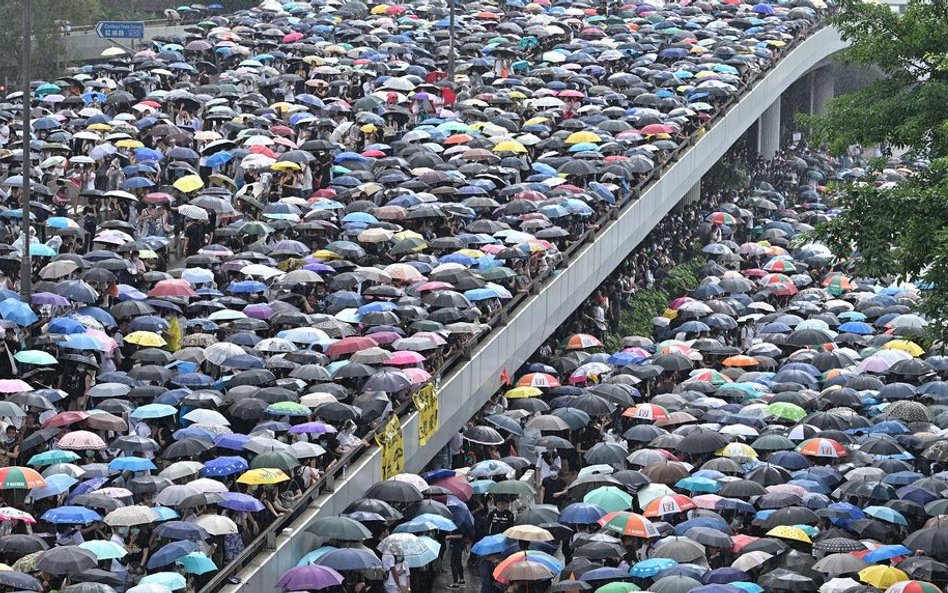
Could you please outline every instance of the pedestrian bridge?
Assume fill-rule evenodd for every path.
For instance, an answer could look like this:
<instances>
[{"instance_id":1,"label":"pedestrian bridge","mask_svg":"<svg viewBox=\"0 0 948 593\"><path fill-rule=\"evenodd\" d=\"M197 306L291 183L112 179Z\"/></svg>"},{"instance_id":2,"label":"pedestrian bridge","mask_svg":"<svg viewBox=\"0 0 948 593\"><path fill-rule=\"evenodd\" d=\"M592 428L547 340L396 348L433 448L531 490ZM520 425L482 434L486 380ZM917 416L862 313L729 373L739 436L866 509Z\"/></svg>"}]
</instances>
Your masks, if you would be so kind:
<instances>
[{"instance_id":1,"label":"pedestrian bridge","mask_svg":"<svg viewBox=\"0 0 948 593\"><path fill-rule=\"evenodd\" d=\"M418 473L501 386L500 372L518 368L624 259L680 200L694 197L700 186L700 179L753 124L758 121L758 148L764 156L772 156L779 147L780 96L796 81L810 75L810 111L821 112L823 103L832 96L832 76L820 71L832 55L847 46L835 28L825 26L791 48L774 67L761 76L708 125L705 136L684 143L676 159L648 181L637 201L630 203L603 222L600 229L567 253L570 264L554 277L537 286L475 346L469 359L460 362L441 381L438 394L440 403L440 431L424 446L419 448L417 412L402 417L406 472ZM334 492L318 496L292 524L284 525L261 547L265 549L245 562L243 568L233 573L225 568L203 593L222 588L227 593L255 593L272 590L279 576L314 548L312 536L304 532L317 517L338 515L381 477L381 451L374 447L356 459L343 475L335 477ZM224 579L232 573L240 577L241 584L224 584Z\"/></svg>"}]
</instances>

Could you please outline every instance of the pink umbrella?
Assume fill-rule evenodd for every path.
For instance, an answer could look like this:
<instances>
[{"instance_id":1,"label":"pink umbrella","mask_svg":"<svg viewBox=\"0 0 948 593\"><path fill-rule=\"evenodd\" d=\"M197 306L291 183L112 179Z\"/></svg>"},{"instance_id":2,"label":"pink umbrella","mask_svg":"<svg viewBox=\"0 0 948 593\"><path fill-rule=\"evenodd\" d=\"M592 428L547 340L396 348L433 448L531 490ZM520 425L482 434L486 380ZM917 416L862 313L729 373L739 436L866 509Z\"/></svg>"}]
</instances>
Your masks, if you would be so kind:
<instances>
[{"instance_id":1,"label":"pink umbrella","mask_svg":"<svg viewBox=\"0 0 948 593\"><path fill-rule=\"evenodd\" d=\"M366 336L380 346L390 344L402 338L400 334L390 331L385 331L381 332L375 332Z\"/></svg>"},{"instance_id":2,"label":"pink umbrella","mask_svg":"<svg viewBox=\"0 0 948 593\"><path fill-rule=\"evenodd\" d=\"M19 379L2 379L0 382L0 393L16 393L32 391L34 389L27 383Z\"/></svg>"},{"instance_id":3,"label":"pink umbrella","mask_svg":"<svg viewBox=\"0 0 948 593\"><path fill-rule=\"evenodd\" d=\"M435 332L417 332L410 337L415 338L426 338L431 341L440 346L447 344L447 341L439 334Z\"/></svg>"},{"instance_id":4,"label":"pink umbrella","mask_svg":"<svg viewBox=\"0 0 948 593\"><path fill-rule=\"evenodd\" d=\"M285 43L292 43L297 41L303 38L305 36L301 33L297 32L293 32L288 34L283 37L282 42Z\"/></svg>"},{"instance_id":5,"label":"pink umbrella","mask_svg":"<svg viewBox=\"0 0 948 593\"><path fill-rule=\"evenodd\" d=\"M403 366L417 364L424 362L426 360L424 356L417 352L411 351L398 351L393 354L393 356L382 364L386 365L399 366Z\"/></svg>"},{"instance_id":6,"label":"pink umbrella","mask_svg":"<svg viewBox=\"0 0 948 593\"><path fill-rule=\"evenodd\" d=\"M117 342L103 331L92 328L87 328L85 333L91 336L102 345L105 351L110 353L115 350L118 346Z\"/></svg>"},{"instance_id":7,"label":"pink umbrella","mask_svg":"<svg viewBox=\"0 0 948 593\"><path fill-rule=\"evenodd\" d=\"M411 367L403 369L403 372L410 378L413 385L422 385L430 381L431 377L430 373L420 368L412 368Z\"/></svg>"},{"instance_id":8,"label":"pink umbrella","mask_svg":"<svg viewBox=\"0 0 948 593\"><path fill-rule=\"evenodd\" d=\"M107 446L103 439L94 433L80 430L68 433L59 440L58 445L60 449L69 450L101 450L106 448Z\"/></svg>"},{"instance_id":9,"label":"pink umbrella","mask_svg":"<svg viewBox=\"0 0 948 593\"><path fill-rule=\"evenodd\" d=\"M438 486L448 490L463 502L467 502L473 494L473 487L468 483L466 479L459 476L454 476L441 479L436 481L431 484L433 486Z\"/></svg>"}]
</instances>

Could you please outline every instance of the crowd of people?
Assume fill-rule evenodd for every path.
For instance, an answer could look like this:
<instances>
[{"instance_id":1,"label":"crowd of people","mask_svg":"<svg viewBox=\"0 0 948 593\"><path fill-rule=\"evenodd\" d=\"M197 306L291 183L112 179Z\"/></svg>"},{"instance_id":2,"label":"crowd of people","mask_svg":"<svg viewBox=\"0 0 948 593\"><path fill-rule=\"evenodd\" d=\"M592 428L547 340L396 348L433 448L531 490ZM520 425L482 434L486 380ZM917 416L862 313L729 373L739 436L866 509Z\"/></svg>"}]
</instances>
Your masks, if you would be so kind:
<instances>
[{"instance_id":1,"label":"crowd of people","mask_svg":"<svg viewBox=\"0 0 948 593\"><path fill-rule=\"evenodd\" d=\"M914 340L923 338L926 320L914 312L919 293L913 286L845 275L846 266L819 243L790 242L829 214L823 181L864 178L859 156L838 160L798 144L769 162L733 155L729 165L746 172L746 188L706 188L701 200L671 214L664 224L683 229L677 236L657 235L628 258L634 262L663 261L619 272L598 293L616 299L663 280L656 272L696 256L708 259L691 294L677 294L654 323L654 336L624 336L622 351L609 352L594 335L597 319L579 311L561 340L540 350L458 436L424 475L401 474L375 485L340 517L318 519L310 529L322 542L277 583L285 590L416 591L463 588L487 593L541 591L754 593L796 591L815 593L938 592L948 585L948 486L945 399L946 357L927 354ZM892 161L869 182L895 183L925 163ZM583 309L602 304L594 296Z\"/></svg>"},{"instance_id":2,"label":"crowd of people","mask_svg":"<svg viewBox=\"0 0 948 593\"><path fill-rule=\"evenodd\" d=\"M457 8L455 73L448 77L449 8L441 3L265 2L235 14L194 6L185 32L132 55L111 47L100 60L35 85L31 97L9 94L0 113L0 330L0 417L0 588L19 591L164 593L200 589L272 523L294 512L327 473L336 472L374 429L485 331L504 304L564 264L561 254L671 160L680 146L826 14L820 0L775 4L724 1L603 3L485 2ZM287 581L292 590L384 587L391 593L424 586L437 564L418 560L444 555L460 588L467 544L501 540L529 492L514 479L487 494L452 469L426 477L445 484L430 489L419 477L389 482L341 519L325 522L319 535L341 550L315 549L301 567L323 585ZM672 216L606 287L565 345L579 364L635 289L659 281L671 262L694 251L691 231L696 225L720 246L749 233L775 212L753 202L754 221L726 206L734 196L722 195L719 218L705 220L706 202ZM516 433L550 421L492 409L490 427L479 423L453 441L448 468L475 466L468 478L498 478L527 469L518 456L505 466L490 459L515 447L530 459L537 446ZM592 397L555 358L564 346L555 344L534 363L579 391L547 391L541 383L519 385L529 397L506 396L512 408L537 413L560 396ZM575 458L536 465L537 487L554 472L559 481L583 469ZM590 448L606 417L594 413L583 438ZM28 148L18 125L25 102L33 115ZM786 203L820 197L781 186ZM833 172L828 162L805 163L800 173ZM576 497L566 488L541 497L563 504ZM797 227L781 221L779 238L769 226L762 238L782 239ZM378 556L341 542L377 544ZM771 252L738 253L761 265ZM28 215L20 204L24 185L31 189ZM31 263L29 283L20 275L27 252Z\"/></svg>"}]
</instances>

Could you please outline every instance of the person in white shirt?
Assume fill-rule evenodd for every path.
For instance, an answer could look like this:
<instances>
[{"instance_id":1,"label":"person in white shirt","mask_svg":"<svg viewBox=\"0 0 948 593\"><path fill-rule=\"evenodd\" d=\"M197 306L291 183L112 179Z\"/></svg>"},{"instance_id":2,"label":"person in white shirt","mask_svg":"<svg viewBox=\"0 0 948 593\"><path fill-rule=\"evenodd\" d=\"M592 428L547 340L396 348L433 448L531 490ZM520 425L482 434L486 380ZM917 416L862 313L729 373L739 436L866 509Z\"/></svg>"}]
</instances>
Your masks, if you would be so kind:
<instances>
[{"instance_id":1,"label":"person in white shirt","mask_svg":"<svg viewBox=\"0 0 948 593\"><path fill-rule=\"evenodd\" d=\"M385 587L386 593L410 593L410 569L401 556L399 556L388 553L382 555L381 561L386 574Z\"/></svg>"}]
</instances>

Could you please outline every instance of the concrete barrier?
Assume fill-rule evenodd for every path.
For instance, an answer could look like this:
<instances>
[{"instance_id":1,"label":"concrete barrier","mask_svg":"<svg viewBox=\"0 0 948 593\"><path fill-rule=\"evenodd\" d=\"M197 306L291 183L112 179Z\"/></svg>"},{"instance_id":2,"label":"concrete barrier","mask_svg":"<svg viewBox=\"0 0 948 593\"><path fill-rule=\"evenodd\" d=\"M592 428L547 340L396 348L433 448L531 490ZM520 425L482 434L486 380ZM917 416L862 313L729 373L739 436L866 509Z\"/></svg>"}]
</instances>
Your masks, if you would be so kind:
<instances>
[{"instance_id":1,"label":"concrete barrier","mask_svg":"<svg viewBox=\"0 0 948 593\"><path fill-rule=\"evenodd\" d=\"M472 415L478 411L500 385L500 373L505 368L511 371L519 367L622 261L726 151L792 83L829 56L846 47L835 28L823 28L795 47L726 114L714 122L707 134L665 171L661 178L572 259L572 263L515 313L504 327L496 328L475 350L471 359L461 366L439 386L440 430L424 447L418 447L418 414L414 413L402 420L406 472L420 472ZM239 573L242 583L223 588L226 593L256 593L272 589L278 578L312 548L312 539L303 534L316 518L337 515L352 502L361 498L368 487L381 478L381 452L376 447L362 456L343 479L337 480L335 491L320 498L291 527L277 536L272 550L259 555Z\"/></svg>"}]
</instances>

